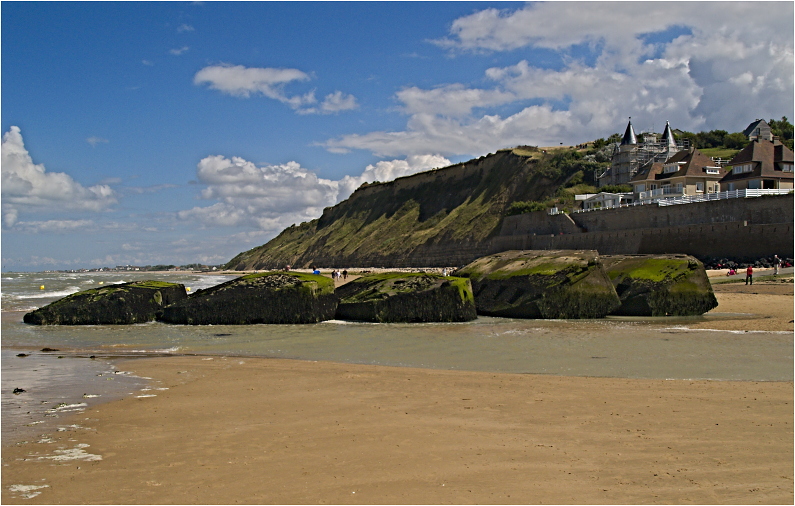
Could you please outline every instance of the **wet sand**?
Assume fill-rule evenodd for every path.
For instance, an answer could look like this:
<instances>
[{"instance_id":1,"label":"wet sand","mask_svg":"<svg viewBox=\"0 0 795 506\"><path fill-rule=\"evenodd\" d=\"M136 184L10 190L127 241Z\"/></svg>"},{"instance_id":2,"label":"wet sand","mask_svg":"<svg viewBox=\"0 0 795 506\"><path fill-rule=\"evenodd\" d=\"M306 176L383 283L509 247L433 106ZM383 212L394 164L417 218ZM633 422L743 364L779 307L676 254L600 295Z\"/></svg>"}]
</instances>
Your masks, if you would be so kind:
<instances>
[{"instance_id":1,"label":"wet sand","mask_svg":"<svg viewBox=\"0 0 795 506\"><path fill-rule=\"evenodd\" d=\"M6 504L297 503L769 503L793 503L793 382L681 381L569 377L430 370L287 360L222 357L172 357L119 362L118 368L152 378L152 388L162 388L94 407L66 422L76 426L41 439L3 447L2 502ZM710 323L738 330L793 331L793 283L759 282L751 287L736 284L716 285L717 311L755 313Z\"/></svg>"}]
</instances>

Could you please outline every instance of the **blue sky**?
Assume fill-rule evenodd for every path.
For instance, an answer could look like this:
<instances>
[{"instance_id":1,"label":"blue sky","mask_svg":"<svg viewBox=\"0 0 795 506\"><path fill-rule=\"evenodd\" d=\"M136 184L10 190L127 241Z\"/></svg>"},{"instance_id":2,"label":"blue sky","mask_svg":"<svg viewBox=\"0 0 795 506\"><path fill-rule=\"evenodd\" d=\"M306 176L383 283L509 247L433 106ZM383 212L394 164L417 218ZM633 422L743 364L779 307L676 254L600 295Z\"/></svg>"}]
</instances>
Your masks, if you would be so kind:
<instances>
[{"instance_id":1,"label":"blue sky","mask_svg":"<svg viewBox=\"0 0 795 506\"><path fill-rule=\"evenodd\" d=\"M3 2L2 6L2 270L36 270L145 264L224 263L237 253L266 242L289 225L318 217L323 208L338 203L365 181L388 180L522 144L541 145L575 144L623 131L628 115L639 130L661 129L665 122L684 130L741 130L756 118L793 117L793 4L789 2L580 3L432 2Z\"/></svg>"}]
</instances>

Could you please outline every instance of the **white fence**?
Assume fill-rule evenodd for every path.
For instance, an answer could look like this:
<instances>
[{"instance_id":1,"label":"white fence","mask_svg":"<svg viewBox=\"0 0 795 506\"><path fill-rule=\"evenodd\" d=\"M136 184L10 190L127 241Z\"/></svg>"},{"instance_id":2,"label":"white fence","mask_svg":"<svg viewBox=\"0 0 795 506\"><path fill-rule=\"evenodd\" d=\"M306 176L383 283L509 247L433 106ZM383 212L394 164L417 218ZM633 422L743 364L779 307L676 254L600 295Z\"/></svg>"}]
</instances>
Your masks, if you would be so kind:
<instances>
[{"instance_id":1,"label":"white fence","mask_svg":"<svg viewBox=\"0 0 795 506\"><path fill-rule=\"evenodd\" d=\"M747 189L743 190L736 190L714 193L709 193L703 194L661 199L657 202L659 206L675 205L717 200L722 200L734 198L745 198L758 197L768 195L785 195L793 192L793 189Z\"/></svg>"},{"instance_id":2,"label":"white fence","mask_svg":"<svg viewBox=\"0 0 795 506\"><path fill-rule=\"evenodd\" d=\"M730 199L735 198L748 198L759 197L767 195L786 195L794 192L795 190L791 189L748 189L744 190L737 190L714 193L708 193L696 195L662 198L651 200L639 201L629 204L623 204L619 206L620 208L655 204L659 206L664 206ZM594 209L585 209L574 211L576 213L596 211L615 208L596 208Z\"/></svg>"}]
</instances>

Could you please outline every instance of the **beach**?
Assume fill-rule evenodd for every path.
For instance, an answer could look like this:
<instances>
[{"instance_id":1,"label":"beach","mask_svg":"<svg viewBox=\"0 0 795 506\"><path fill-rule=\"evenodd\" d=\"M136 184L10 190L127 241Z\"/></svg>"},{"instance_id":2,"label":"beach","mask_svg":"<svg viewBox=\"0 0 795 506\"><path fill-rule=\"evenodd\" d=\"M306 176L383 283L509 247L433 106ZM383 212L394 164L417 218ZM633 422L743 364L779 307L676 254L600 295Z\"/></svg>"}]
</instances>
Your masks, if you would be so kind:
<instances>
[{"instance_id":1,"label":"beach","mask_svg":"<svg viewBox=\"0 0 795 506\"><path fill-rule=\"evenodd\" d=\"M220 355L216 356L178 356L116 361L117 368L149 379L146 390L61 419L59 431L3 447L2 502L7 504L298 503L367 504L518 503L793 503L793 381L709 381L498 373ZM733 316L688 324L743 333L793 331L793 286L791 278L759 280L753 285L715 283L719 311Z\"/></svg>"}]
</instances>

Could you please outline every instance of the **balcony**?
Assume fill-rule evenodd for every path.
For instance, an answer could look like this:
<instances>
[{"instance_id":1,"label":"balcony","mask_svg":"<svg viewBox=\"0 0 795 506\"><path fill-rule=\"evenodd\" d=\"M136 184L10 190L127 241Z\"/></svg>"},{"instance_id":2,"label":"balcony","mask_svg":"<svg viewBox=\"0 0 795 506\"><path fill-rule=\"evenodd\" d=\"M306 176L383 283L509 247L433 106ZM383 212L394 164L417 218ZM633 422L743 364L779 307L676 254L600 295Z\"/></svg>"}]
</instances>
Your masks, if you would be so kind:
<instances>
[{"instance_id":1,"label":"balcony","mask_svg":"<svg viewBox=\"0 0 795 506\"><path fill-rule=\"evenodd\" d=\"M643 192L639 192L638 197L639 200L649 200L659 198L675 197L684 196L685 192L684 188L668 187L663 187L663 188L651 190Z\"/></svg>"}]
</instances>

